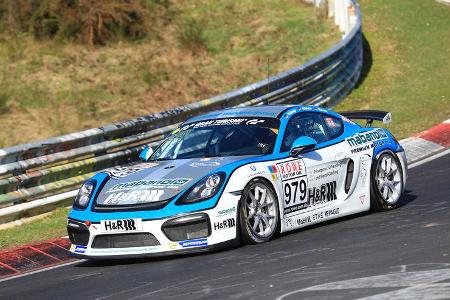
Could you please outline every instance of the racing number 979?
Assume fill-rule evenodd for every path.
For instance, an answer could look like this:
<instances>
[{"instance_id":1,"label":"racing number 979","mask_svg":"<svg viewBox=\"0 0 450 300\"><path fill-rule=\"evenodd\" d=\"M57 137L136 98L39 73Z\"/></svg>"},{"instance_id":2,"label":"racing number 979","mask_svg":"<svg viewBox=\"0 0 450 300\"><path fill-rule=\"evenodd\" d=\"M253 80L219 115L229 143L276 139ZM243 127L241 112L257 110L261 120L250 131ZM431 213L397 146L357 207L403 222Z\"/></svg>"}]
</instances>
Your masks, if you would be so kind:
<instances>
[{"instance_id":1,"label":"racing number 979","mask_svg":"<svg viewBox=\"0 0 450 300\"><path fill-rule=\"evenodd\" d=\"M297 179L286 182L284 186L285 202L286 205L289 205L291 203L291 199L293 204L296 203L297 197L298 194L299 196L299 202L303 201L306 197L307 187L306 182L304 179L300 178L301 179Z\"/></svg>"}]
</instances>

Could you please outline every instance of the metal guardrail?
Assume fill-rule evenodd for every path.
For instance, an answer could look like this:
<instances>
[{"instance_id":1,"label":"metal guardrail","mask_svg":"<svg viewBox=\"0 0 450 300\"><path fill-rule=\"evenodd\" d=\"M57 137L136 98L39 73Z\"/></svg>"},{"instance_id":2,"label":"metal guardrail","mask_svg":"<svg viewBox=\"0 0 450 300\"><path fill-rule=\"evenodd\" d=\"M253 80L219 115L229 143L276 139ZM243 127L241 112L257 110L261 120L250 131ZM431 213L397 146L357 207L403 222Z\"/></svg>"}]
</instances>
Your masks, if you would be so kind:
<instances>
[{"instance_id":1,"label":"metal guardrail","mask_svg":"<svg viewBox=\"0 0 450 300\"><path fill-rule=\"evenodd\" d=\"M138 159L138 153L148 144L156 144L168 133L175 129L179 123L190 117L198 114L229 107L265 104L295 103L332 106L344 98L354 87L359 77L362 65L362 42L360 9L355 0L329 0L333 6L329 10L329 14L336 14L335 21L345 33L342 40L326 52L300 66L237 90L197 102L165 111L111 124L101 127L52 138L46 140L0 149L0 224L31 214L38 209L41 214L43 205L51 209L58 203L69 203L75 194L74 189L96 172L112 166L133 162Z\"/></svg>"}]
</instances>

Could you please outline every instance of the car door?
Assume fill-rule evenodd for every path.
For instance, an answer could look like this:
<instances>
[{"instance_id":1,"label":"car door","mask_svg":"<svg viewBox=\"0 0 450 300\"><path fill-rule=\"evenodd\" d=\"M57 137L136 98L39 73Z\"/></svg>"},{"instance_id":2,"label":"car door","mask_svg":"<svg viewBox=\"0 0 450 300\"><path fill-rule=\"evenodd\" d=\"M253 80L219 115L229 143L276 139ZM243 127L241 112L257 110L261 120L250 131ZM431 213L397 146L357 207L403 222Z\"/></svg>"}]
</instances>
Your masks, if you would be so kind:
<instances>
[{"instance_id":1,"label":"car door","mask_svg":"<svg viewBox=\"0 0 450 300\"><path fill-rule=\"evenodd\" d=\"M301 112L292 116L288 122L280 151L284 152L289 151L294 140L301 136L307 136L313 138L318 142L314 150L302 154L297 158L292 158L277 167L280 175L283 198L283 210L284 218L295 220L296 224L288 224L288 227L300 227L326 218L326 208L336 208L345 198L343 188L345 184L345 174L347 166L345 160L336 160L337 148L335 143L339 143L343 130L342 120L317 112ZM303 176L298 176L294 178L285 175L289 163L294 163L304 168ZM294 217L303 214L308 217L302 218ZM318 214L310 214L315 210Z\"/></svg>"}]
</instances>

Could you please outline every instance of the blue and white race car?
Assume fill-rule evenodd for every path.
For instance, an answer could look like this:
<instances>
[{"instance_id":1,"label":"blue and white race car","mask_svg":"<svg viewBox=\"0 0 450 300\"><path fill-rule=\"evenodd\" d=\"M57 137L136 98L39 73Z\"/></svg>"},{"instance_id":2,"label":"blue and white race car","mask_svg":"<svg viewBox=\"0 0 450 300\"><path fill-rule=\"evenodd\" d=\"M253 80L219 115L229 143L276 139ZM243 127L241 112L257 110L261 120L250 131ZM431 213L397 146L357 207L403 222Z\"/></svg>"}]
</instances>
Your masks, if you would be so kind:
<instances>
[{"instance_id":1,"label":"blue and white race car","mask_svg":"<svg viewBox=\"0 0 450 300\"><path fill-rule=\"evenodd\" d=\"M404 149L386 129L359 126L350 119L366 119L369 126L373 120L389 121L390 113L375 111L348 112L339 114L320 107L273 105L229 109L210 113L189 119L172 132L156 149L146 148L140 155L142 161L133 165L108 169L95 175L81 187L68 218L68 232L72 245L70 250L75 256L83 258L107 258L203 251L237 242L254 243L268 242L280 233L348 215L370 210L388 210L396 207L405 188L407 167Z\"/></svg>"}]
</instances>

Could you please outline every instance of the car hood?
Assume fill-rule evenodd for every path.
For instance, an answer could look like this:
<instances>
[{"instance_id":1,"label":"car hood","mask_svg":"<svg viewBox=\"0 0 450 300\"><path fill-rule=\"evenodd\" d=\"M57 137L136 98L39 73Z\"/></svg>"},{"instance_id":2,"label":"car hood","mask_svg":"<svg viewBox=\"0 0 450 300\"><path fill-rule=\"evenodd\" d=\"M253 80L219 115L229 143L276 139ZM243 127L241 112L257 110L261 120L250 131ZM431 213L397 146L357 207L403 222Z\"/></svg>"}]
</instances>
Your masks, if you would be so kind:
<instances>
[{"instance_id":1,"label":"car hood","mask_svg":"<svg viewBox=\"0 0 450 300\"><path fill-rule=\"evenodd\" d=\"M109 175L100 192L97 197L96 204L100 206L105 206L140 205L148 203L157 202L171 199L188 188L209 173L228 164L241 160L244 160L250 156L237 156L233 157L201 158L171 160L139 163L125 167L117 167L109 169L103 172Z\"/></svg>"}]
</instances>

